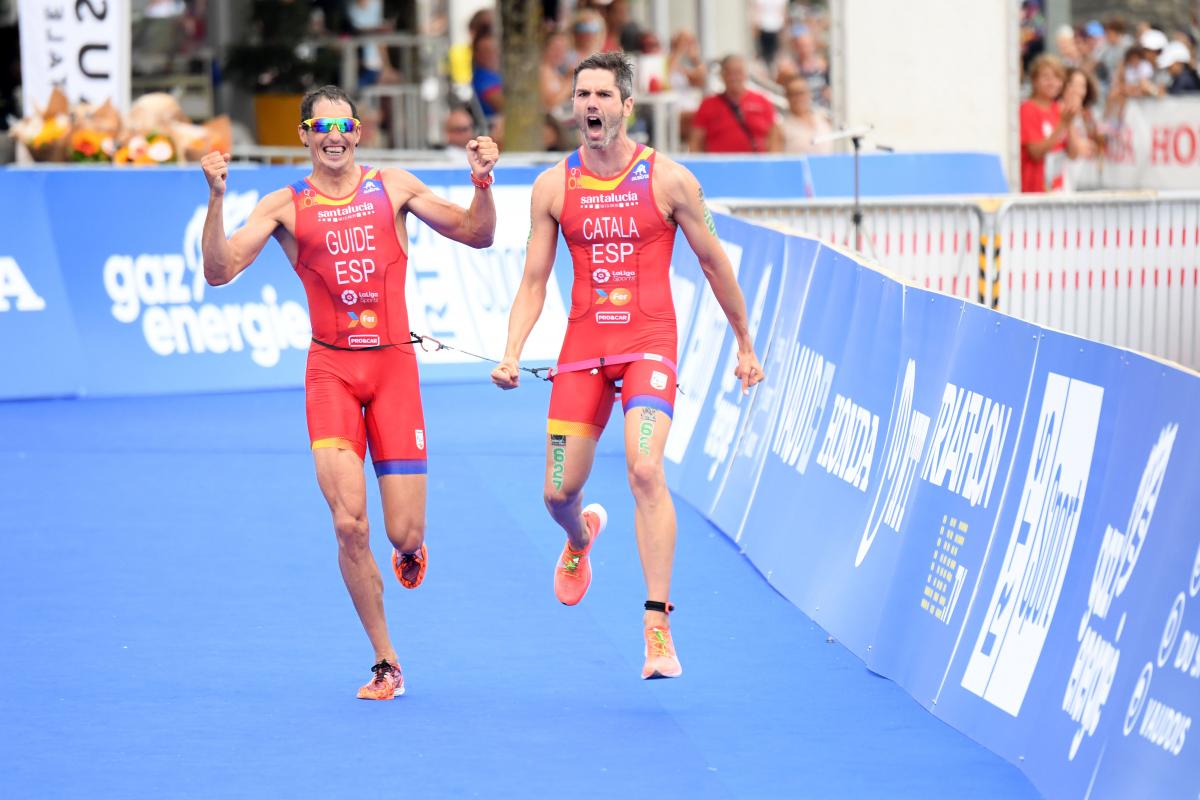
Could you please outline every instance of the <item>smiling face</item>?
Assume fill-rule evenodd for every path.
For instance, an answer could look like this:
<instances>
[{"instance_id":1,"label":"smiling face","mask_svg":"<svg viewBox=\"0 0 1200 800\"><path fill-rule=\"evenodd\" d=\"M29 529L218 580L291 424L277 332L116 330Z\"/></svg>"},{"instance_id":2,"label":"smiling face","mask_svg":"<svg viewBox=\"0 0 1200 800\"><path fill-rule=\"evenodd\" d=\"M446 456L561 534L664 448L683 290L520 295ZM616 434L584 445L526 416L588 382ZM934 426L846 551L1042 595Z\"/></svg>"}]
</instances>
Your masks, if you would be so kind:
<instances>
[{"instance_id":1,"label":"smiling face","mask_svg":"<svg viewBox=\"0 0 1200 800\"><path fill-rule=\"evenodd\" d=\"M625 130L626 120L632 113L633 101L631 97L622 101L614 74L610 70L596 69L583 69L576 76L573 106L573 116L580 132L582 141L591 149L602 150L610 146Z\"/></svg>"},{"instance_id":2,"label":"smiling face","mask_svg":"<svg viewBox=\"0 0 1200 800\"><path fill-rule=\"evenodd\" d=\"M334 172L339 172L353 166L355 150L361 137L361 127L349 133L343 133L336 128L327 133L319 133L300 125L300 139L309 150L315 168L321 167ZM350 105L343 101L337 101L322 97L313 106L312 117L354 117L353 111Z\"/></svg>"}]
</instances>

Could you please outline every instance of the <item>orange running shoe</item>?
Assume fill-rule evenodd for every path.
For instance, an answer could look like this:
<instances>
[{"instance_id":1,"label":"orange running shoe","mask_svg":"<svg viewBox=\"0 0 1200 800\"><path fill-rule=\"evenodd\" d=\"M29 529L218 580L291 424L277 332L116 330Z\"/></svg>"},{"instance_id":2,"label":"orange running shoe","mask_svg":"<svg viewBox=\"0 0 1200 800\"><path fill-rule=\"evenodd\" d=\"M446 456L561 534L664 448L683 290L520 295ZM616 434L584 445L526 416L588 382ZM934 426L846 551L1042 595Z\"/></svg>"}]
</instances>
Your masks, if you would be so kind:
<instances>
[{"instance_id":1,"label":"orange running shoe","mask_svg":"<svg viewBox=\"0 0 1200 800\"><path fill-rule=\"evenodd\" d=\"M421 584L425 576L428 556L426 546L424 542L417 553L403 554L394 549L392 556L392 565L396 576L403 587L410 589L415 589Z\"/></svg>"},{"instance_id":2,"label":"orange running shoe","mask_svg":"<svg viewBox=\"0 0 1200 800\"><path fill-rule=\"evenodd\" d=\"M676 678L682 675L682 667L676 655L669 627L652 626L644 628L645 646L645 661L642 671L642 679Z\"/></svg>"},{"instance_id":3,"label":"orange running shoe","mask_svg":"<svg viewBox=\"0 0 1200 800\"><path fill-rule=\"evenodd\" d=\"M583 509L582 518L591 535L587 546L581 551L572 550L569 542L565 545L555 570L554 579L554 590L557 598L565 605L576 605L582 600L590 585L592 575L589 557L589 553L596 540L607 524L607 511L599 504L593 503Z\"/></svg>"},{"instance_id":4,"label":"orange running shoe","mask_svg":"<svg viewBox=\"0 0 1200 800\"><path fill-rule=\"evenodd\" d=\"M405 693L405 686L401 668L397 665L393 665L385 659L371 667L374 677L370 682L359 689L357 695L358 699L379 700L389 700L401 696Z\"/></svg>"}]
</instances>

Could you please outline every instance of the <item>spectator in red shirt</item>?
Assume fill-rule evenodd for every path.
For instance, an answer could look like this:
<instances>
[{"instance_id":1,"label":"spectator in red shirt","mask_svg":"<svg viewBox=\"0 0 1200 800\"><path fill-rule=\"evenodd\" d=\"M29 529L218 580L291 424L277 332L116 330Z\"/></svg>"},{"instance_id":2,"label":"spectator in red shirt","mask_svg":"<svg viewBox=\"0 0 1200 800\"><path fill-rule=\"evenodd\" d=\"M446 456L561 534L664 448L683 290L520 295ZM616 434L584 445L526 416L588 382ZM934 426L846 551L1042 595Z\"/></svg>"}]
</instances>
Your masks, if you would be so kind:
<instances>
[{"instance_id":1,"label":"spectator in red shirt","mask_svg":"<svg viewBox=\"0 0 1200 800\"><path fill-rule=\"evenodd\" d=\"M1044 54L1034 60L1030 68L1032 95L1020 107L1021 175L1021 192L1045 192L1061 184L1062 164L1060 160L1058 167L1047 172L1047 158L1065 149L1069 138L1072 121L1079 110L1077 101L1062 105L1056 101L1064 87L1065 71L1061 61L1055 56Z\"/></svg>"},{"instance_id":2,"label":"spectator in red shirt","mask_svg":"<svg viewBox=\"0 0 1200 800\"><path fill-rule=\"evenodd\" d=\"M696 112L688 139L689 149L693 152L723 153L752 152L778 152L781 148L781 138L774 107L768 98L746 88L747 71L745 59L738 55L729 55L721 62L721 74L725 89L723 93L705 98Z\"/></svg>"}]
</instances>

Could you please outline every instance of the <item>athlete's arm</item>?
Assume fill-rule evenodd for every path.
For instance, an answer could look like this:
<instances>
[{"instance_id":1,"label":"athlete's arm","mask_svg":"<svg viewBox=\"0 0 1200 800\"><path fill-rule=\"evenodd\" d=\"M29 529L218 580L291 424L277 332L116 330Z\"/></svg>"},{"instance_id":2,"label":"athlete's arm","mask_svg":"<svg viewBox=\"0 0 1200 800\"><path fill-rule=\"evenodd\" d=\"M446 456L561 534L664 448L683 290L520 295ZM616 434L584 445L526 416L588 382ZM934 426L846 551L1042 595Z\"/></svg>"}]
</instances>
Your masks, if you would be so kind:
<instances>
[{"instance_id":1,"label":"athlete's arm","mask_svg":"<svg viewBox=\"0 0 1200 800\"><path fill-rule=\"evenodd\" d=\"M507 341L504 356L500 364L492 373L492 381L502 389L516 388L519 383L519 359L525 343L544 306L548 281L554 264L559 230L559 224L554 214L562 196L564 175L561 167L554 167L542 173L536 180L531 191L531 226L523 275L510 312Z\"/></svg>"},{"instance_id":2,"label":"athlete's arm","mask_svg":"<svg viewBox=\"0 0 1200 800\"><path fill-rule=\"evenodd\" d=\"M734 332L738 346L738 364L734 374L741 380L743 391L765 378L754 350L753 340L750 333L744 298L731 265L716 235L715 224L704 200L703 192L696 178L684 167L659 154L655 174L663 183L664 194L670 206L670 213L695 253L707 280Z\"/></svg>"},{"instance_id":3,"label":"athlete's arm","mask_svg":"<svg viewBox=\"0 0 1200 800\"><path fill-rule=\"evenodd\" d=\"M273 192L262 199L251 213L244 226L227 239L224 231L223 202L231 154L213 151L202 158L201 165L210 188L210 194L201 243L205 278L209 284L215 286L228 283L254 260L279 226L279 209L284 202L290 201L287 188Z\"/></svg>"},{"instance_id":4,"label":"athlete's arm","mask_svg":"<svg viewBox=\"0 0 1200 800\"><path fill-rule=\"evenodd\" d=\"M466 209L436 195L423 183L410 173L400 170L385 170L385 180L399 185L401 197L407 197L404 206L437 232L451 239L476 248L488 247L493 243L496 221L496 212L491 189L476 186L470 207ZM467 144L467 154L472 174L477 181L487 181L499 157L499 148L490 137L478 137Z\"/></svg>"}]
</instances>

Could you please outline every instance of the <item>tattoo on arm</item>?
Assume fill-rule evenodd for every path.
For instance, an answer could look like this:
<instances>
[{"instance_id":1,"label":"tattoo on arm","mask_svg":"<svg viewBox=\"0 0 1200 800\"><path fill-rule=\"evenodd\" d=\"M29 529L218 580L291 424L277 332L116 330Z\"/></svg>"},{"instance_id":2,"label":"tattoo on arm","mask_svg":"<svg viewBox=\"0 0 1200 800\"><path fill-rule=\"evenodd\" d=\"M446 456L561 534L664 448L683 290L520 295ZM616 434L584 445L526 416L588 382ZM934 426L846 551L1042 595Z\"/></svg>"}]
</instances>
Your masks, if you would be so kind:
<instances>
[{"instance_id":1,"label":"tattoo on arm","mask_svg":"<svg viewBox=\"0 0 1200 800\"><path fill-rule=\"evenodd\" d=\"M704 193L702 187L699 190L699 198L703 211L705 224L709 231L711 233L716 236L715 222L707 205L704 198Z\"/></svg>"}]
</instances>

